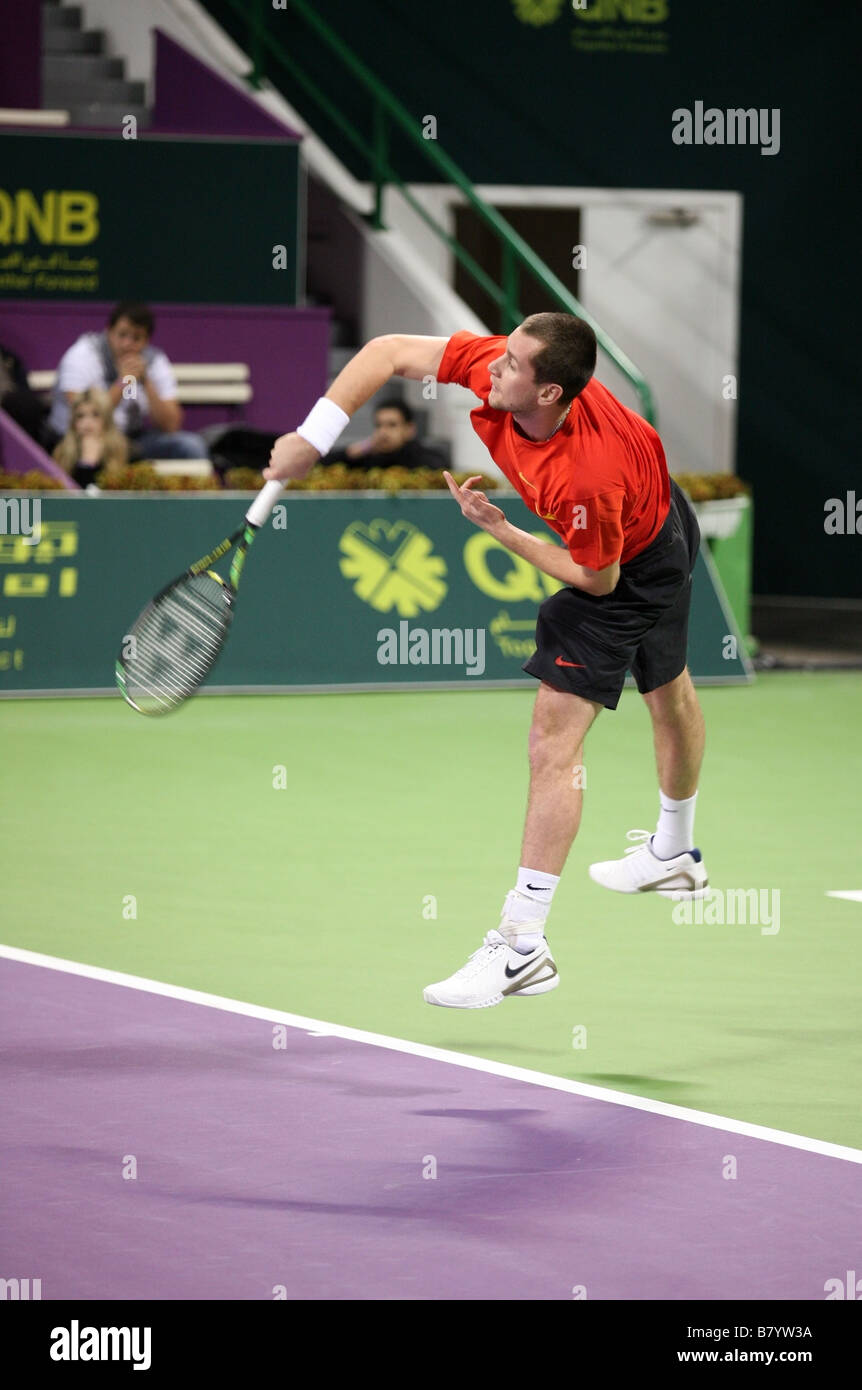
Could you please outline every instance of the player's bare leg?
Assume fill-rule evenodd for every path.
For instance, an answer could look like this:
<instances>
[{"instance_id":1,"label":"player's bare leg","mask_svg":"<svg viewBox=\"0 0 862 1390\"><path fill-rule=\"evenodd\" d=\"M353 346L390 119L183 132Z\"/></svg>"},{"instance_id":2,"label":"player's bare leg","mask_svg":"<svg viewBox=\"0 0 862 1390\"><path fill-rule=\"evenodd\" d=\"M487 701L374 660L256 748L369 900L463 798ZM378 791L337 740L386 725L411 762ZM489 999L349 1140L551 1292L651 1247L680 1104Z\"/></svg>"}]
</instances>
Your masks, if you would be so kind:
<instances>
[{"instance_id":1,"label":"player's bare leg","mask_svg":"<svg viewBox=\"0 0 862 1390\"><path fill-rule=\"evenodd\" d=\"M476 1008L493 1006L507 997L519 998L545 993L558 986L559 976L543 932L559 877L580 824L583 780L583 744L587 732L602 706L542 682L537 693L529 739L530 787L520 866L516 886L507 894L499 927L486 933L483 945L456 974L424 989L425 1002L451 1007Z\"/></svg>"},{"instance_id":2,"label":"player's bare leg","mask_svg":"<svg viewBox=\"0 0 862 1390\"><path fill-rule=\"evenodd\" d=\"M656 831L630 830L627 837L635 842L621 859L592 864L589 875L603 886L627 893L655 891L672 898L680 894L703 897L709 882L700 851L694 846L694 820L698 783L705 745L705 726L700 704L687 668L677 678L643 696L651 715L660 793L660 812Z\"/></svg>"},{"instance_id":3,"label":"player's bare leg","mask_svg":"<svg viewBox=\"0 0 862 1390\"><path fill-rule=\"evenodd\" d=\"M651 715L659 786L664 796L677 800L688 799L696 794L705 745L705 724L700 704L687 668L676 679L643 696Z\"/></svg>"},{"instance_id":4,"label":"player's bare leg","mask_svg":"<svg viewBox=\"0 0 862 1390\"><path fill-rule=\"evenodd\" d=\"M603 705L557 689L542 681L537 694L529 737L530 785L520 864L553 876L560 876L579 827L583 800L583 745L586 734Z\"/></svg>"}]
</instances>

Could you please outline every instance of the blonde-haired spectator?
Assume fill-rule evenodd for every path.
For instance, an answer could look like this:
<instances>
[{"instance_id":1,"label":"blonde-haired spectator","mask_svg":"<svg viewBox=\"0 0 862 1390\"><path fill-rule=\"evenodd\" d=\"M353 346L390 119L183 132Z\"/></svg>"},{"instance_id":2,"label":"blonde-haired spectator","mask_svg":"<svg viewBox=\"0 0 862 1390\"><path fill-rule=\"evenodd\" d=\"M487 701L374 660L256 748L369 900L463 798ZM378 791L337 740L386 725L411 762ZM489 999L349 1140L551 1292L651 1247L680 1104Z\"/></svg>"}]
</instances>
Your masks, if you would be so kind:
<instances>
[{"instance_id":1,"label":"blonde-haired spectator","mask_svg":"<svg viewBox=\"0 0 862 1390\"><path fill-rule=\"evenodd\" d=\"M70 404L69 429L53 451L54 460L69 473L73 480L83 487L91 483L103 468L108 476L122 470L128 462L128 444L125 437L114 424L112 404L107 392L94 387L87 389L74 397Z\"/></svg>"}]
</instances>

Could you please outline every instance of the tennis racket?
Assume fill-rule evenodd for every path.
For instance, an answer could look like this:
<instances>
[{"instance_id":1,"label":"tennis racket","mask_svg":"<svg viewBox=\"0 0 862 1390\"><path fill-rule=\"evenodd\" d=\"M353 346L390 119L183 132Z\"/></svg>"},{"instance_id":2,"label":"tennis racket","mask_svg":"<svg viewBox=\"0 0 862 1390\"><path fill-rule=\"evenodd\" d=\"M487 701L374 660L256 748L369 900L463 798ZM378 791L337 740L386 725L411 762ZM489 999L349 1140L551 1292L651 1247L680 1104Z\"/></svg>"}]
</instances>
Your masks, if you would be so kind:
<instances>
[{"instance_id":1,"label":"tennis racket","mask_svg":"<svg viewBox=\"0 0 862 1390\"><path fill-rule=\"evenodd\" d=\"M128 703L144 715L165 715L191 697L200 687L215 664L230 632L238 586L246 556L258 530L269 516L284 486L279 480L267 482L247 512L242 526L160 591L146 607L123 638L115 669L118 688ZM239 542L231 562L227 582L211 568Z\"/></svg>"}]
</instances>

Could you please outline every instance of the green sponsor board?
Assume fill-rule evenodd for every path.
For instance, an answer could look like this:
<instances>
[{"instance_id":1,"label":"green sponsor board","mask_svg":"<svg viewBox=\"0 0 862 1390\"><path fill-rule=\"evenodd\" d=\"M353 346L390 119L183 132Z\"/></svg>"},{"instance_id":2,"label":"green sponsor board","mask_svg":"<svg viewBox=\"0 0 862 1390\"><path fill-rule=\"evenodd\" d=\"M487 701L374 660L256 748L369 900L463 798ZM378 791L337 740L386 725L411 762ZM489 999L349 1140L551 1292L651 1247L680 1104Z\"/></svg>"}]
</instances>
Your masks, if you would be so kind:
<instances>
[{"instance_id":1,"label":"green sponsor board","mask_svg":"<svg viewBox=\"0 0 862 1390\"><path fill-rule=\"evenodd\" d=\"M296 494L284 499L257 540L244 570L230 640L209 681L210 687L257 689L499 682L535 683L520 668L532 652L537 607L561 586L466 522L447 493L413 496ZM0 534L0 692L111 689L115 656L136 615L157 590L236 528L246 497L189 497L43 498L33 536ZM694 576L689 661L695 679L718 682L747 680L751 677L741 640L708 554L702 553ZM547 541L551 536L517 498L498 498L509 520Z\"/></svg>"},{"instance_id":2,"label":"green sponsor board","mask_svg":"<svg viewBox=\"0 0 862 1390\"><path fill-rule=\"evenodd\" d=\"M0 294L9 299L127 299L189 303L295 304L297 296L298 150L290 141L193 139L149 135L129 140L119 131L114 135L0 134Z\"/></svg>"}]
</instances>

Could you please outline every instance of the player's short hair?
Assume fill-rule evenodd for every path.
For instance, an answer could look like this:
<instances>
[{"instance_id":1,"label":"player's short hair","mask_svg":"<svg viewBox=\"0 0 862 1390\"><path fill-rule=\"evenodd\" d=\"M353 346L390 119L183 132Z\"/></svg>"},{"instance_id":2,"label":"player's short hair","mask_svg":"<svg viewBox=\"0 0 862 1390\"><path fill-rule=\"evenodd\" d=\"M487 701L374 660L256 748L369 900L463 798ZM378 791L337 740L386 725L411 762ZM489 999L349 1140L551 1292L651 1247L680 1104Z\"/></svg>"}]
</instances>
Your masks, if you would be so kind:
<instances>
[{"instance_id":1,"label":"player's short hair","mask_svg":"<svg viewBox=\"0 0 862 1390\"><path fill-rule=\"evenodd\" d=\"M140 302L130 301L121 301L112 308L108 321L108 327L113 327L122 318L127 318L137 327L142 328L147 332L148 338L152 336L155 325L155 317L150 307Z\"/></svg>"},{"instance_id":2,"label":"player's short hair","mask_svg":"<svg viewBox=\"0 0 862 1390\"><path fill-rule=\"evenodd\" d=\"M375 416L380 410L389 409L393 409L399 411L405 423L410 424L414 423L414 412L406 402L399 398L394 398L380 402L375 406L374 411Z\"/></svg>"},{"instance_id":3,"label":"player's short hair","mask_svg":"<svg viewBox=\"0 0 862 1390\"><path fill-rule=\"evenodd\" d=\"M557 384L562 388L561 401L568 403L581 392L594 373L596 362L596 337L591 327L583 320L573 315L561 312L540 312L528 316L520 325L524 332L541 341L544 346L531 357L536 385Z\"/></svg>"}]
</instances>

